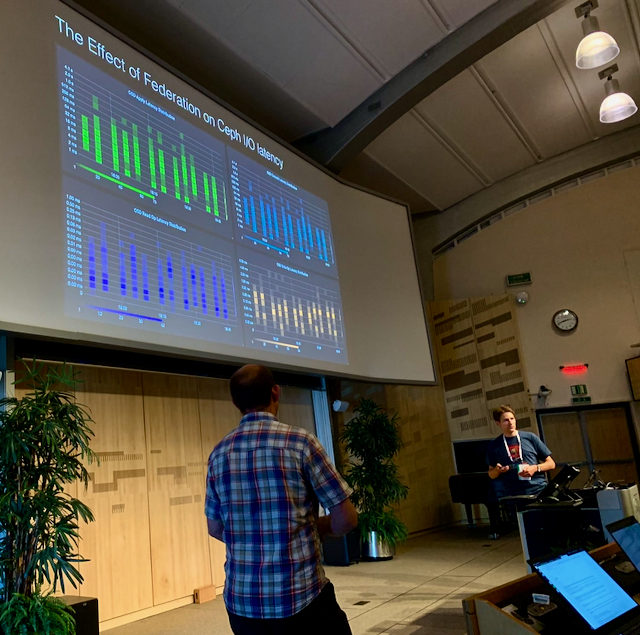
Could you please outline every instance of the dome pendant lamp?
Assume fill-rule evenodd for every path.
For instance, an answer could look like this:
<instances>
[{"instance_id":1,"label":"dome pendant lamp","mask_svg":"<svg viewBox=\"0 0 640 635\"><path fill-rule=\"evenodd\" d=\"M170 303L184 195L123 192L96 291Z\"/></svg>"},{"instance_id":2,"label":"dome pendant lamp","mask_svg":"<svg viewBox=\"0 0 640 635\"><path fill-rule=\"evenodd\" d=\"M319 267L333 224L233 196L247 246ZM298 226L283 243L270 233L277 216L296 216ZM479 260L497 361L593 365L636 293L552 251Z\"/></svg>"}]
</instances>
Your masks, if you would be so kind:
<instances>
[{"instance_id":1,"label":"dome pendant lamp","mask_svg":"<svg viewBox=\"0 0 640 635\"><path fill-rule=\"evenodd\" d=\"M619 82L611 77L618 70L618 66L615 64L598 73L601 80L606 78L605 87L606 96L601 105L599 118L602 123L615 123L627 119L636 113L638 109L633 99L627 94L620 91Z\"/></svg>"},{"instance_id":2,"label":"dome pendant lamp","mask_svg":"<svg viewBox=\"0 0 640 635\"><path fill-rule=\"evenodd\" d=\"M614 38L600 29L597 18L590 15L591 11L599 6L597 0L589 0L575 9L576 17L585 17L582 22L583 38L576 49L576 66L581 69L594 69L610 62L618 56L620 50Z\"/></svg>"}]
</instances>

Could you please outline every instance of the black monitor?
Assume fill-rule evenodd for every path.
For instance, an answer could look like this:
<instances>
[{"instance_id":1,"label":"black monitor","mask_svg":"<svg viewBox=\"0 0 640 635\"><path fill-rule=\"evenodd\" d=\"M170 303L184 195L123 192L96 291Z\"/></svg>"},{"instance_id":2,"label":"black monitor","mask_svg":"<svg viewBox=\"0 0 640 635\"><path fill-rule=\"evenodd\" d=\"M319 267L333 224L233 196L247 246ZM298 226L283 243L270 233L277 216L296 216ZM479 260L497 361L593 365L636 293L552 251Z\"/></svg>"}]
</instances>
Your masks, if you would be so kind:
<instances>
[{"instance_id":1,"label":"black monitor","mask_svg":"<svg viewBox=\"0 0 640 635\"><path fill-rule=\"evenodd\" d=\"M566 464L556 475L539 494L536 501L541 502L558 502L567 498L566 491L571 483L580 473L580 468L574 465Z\"/></svg>"}]
</instances>

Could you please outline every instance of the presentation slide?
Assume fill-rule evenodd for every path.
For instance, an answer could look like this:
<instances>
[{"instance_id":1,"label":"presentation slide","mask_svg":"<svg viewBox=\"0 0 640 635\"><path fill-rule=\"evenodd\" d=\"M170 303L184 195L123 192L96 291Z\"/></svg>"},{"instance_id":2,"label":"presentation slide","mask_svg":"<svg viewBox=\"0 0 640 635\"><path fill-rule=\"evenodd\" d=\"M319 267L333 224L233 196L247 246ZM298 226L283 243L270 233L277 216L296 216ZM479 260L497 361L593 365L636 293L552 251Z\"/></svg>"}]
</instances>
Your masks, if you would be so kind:
<instances>
[{"instance_id":1,"label":"presentation slide","mask_svg":"<svg viewBox=\"0 0 640 635\"><path fill-rule=\"evenodd\" d=\"M7 229L0 236L0 251L5 270L14 272L0 278L0 328L7 331L235 362L255 361L311 372L396 381L433 382L435 376L413 250L408 210L402 205L349 186L310 163L156 62L58 0L6 0L0 31L0 80L11 88L11 98L0 99L0 119L3 136L0 200Z\"/></svg>"},{"instance_id":2,"label":"presentation slide","mask_svg":"<svg viewBox=\"0 0 640 635\"><path fill-rule=\"evenodd\" d=\"M60 121L67 261L66 314L79 318L254 348L265 348L310 359L347 363L339 283L327 203L231 148L142 96L61 46L56 47L60 94Z\"/></svg>"}]
</instances>

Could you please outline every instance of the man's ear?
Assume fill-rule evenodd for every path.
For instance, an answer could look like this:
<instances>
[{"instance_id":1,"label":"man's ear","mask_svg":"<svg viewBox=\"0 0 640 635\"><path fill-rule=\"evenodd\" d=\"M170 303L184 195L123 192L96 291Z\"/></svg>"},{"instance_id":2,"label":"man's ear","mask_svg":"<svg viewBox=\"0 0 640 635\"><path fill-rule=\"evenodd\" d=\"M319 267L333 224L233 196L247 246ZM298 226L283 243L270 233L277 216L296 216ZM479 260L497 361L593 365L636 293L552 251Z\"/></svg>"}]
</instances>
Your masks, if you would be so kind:
<instances>
[{"instance_id":1,"label":"man's ear","mask_svg":"<svg viewBox=\"0 0 640 635\"><path fill-rule=\"evenodd\" d=\"M275 385L272 389L271 397L273 402L275 403L279 402L279 401L281 394L281 388L279 385Z\"/></svg>"}]
</instances>

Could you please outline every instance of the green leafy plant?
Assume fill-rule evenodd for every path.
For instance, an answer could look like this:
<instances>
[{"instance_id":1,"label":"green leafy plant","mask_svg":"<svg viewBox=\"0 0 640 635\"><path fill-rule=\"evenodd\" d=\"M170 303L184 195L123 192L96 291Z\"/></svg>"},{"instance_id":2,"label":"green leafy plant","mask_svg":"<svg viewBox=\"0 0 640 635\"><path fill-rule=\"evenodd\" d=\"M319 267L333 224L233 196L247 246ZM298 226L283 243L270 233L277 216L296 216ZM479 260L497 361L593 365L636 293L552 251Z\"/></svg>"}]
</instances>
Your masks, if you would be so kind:
<instances>
[{"instance_id":1,"label":"green leafy plant","mask_svg":"<svg viewBox=\"0 0 640 635\"><path fill-rule=\"evenodd\" d=\"M50 595L42 595L38 589L30 597L15 592L9 601L0 606L0 628L3 635L72 635L76 633L75 622L68 608L62 600Z\"/></svg>"},{"instance_id":2,"label":"green leafy plant","mask_svg":"<svg viewBox=\"0 0 640 635\"><path fill-rule=\"evenodd\" d=\"M75 630L63 630L65 622L59 615L59 604L52 596L40 594L39 586L46 582L53 591L65 591L65 581L76 587L83 579L75 565L83 560L78 553L79 518L88 523L94 519L91 510L83 503L64 491L65 486L77 480L87 486L90 477L82 461L92 462L96 457L88 445L93 433L91 426L92 420L86 408L76 402L72 390L78 381L69 366L47 367L34 361L25 365L25 370L16 384L23 384L29 392L20 397L8 397L0 400L0 608L5 633L71 633ZM49 630L29 630L31 615L43 625L48 620Z\"/></svg>"},{"instance_id":3,"label":"green leafy plant","mask_svg":"<svg viewBox=\"0 0 640 635\"><path fill-rule=\"evenodd\" d=\"M363 535L374 530L380 539L392 546L408 537L408 531L406 525L396 517L391 507L407 497L408 487L401 482L394 459L402 445L396 415L390 418L386 410L372 400L363 399L355 411L355 417L345 424L341 437L350 456L346 478L347 482L354 490L351 499L354 505L359 511L359 526Z\"/></svg>"}]
</instances>

